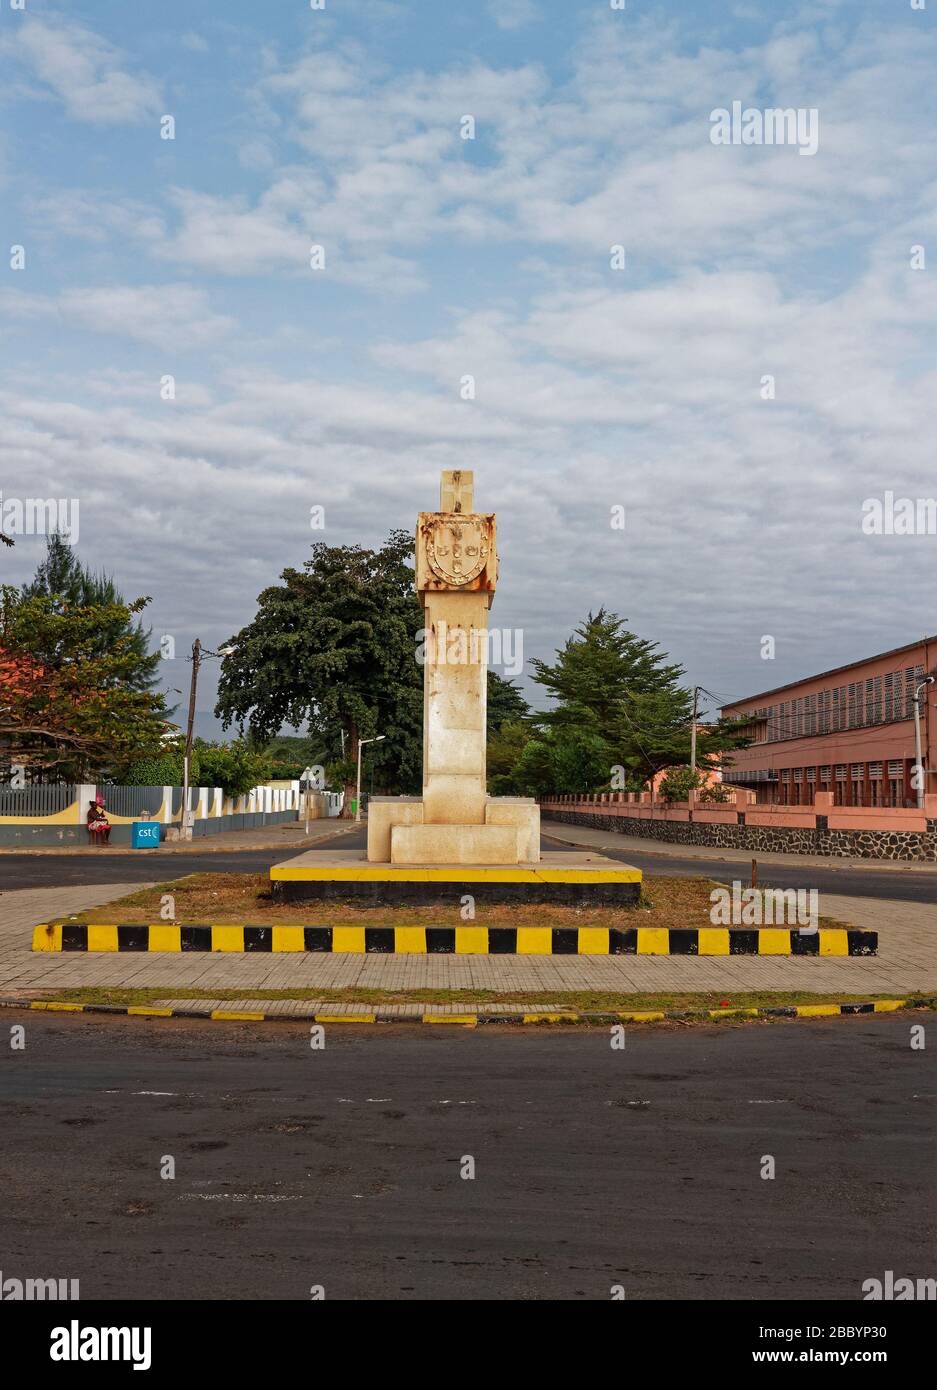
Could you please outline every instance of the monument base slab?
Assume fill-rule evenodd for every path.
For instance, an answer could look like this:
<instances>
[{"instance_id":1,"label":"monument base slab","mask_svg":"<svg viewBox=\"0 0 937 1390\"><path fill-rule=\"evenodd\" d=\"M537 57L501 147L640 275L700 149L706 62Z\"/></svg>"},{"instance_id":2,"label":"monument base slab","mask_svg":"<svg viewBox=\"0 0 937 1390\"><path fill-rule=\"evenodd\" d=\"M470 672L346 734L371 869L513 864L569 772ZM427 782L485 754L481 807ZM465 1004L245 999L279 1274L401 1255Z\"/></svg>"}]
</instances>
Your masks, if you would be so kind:
<instances>
[{"instance_id":1,"label":"monument base slab","mask_svg":"<svg viewBox=\"0 0 937 1390\"><path fill-rule=\"evenodd\" d=\"M431 820L431 810L423 797L403 796L399 797L372 797L369 802L367 824L367 858L372 863L448 864L465 863L516 865L538 863L540 859L540 807L532 797L486 797L481 804L483 820L475 823Z\"/></svg>"},{"instance_id":2,"label":"monument base slab","mask_svg":"<svg viewBox=\"0 0 937 1390\"><path fill-rule=\"evenodd\" d=\"M518 833L516 827L488 825L425 824L421 825L396 825L391 833L391 864L396 865L441 865L452 864L513 865L519 863Z\"/></svg>"},{"instance_id":3,"label":"monument base slab","mask_svg":"<svg viewBox=\"0 0 937 1390\"><path fill-rule=\"evenodd\" d=\"M330 852L310 850L270 868L272 896L281 901L316 901L365 907L445 905L456 911L466 893L482 904L523 904L635 908L641 895L642 873L638 869L590 853L550 853L548 863L504 865L458 863L425 865L370 862L361 851L351 850Z\"/></svg>"}]
</instances>

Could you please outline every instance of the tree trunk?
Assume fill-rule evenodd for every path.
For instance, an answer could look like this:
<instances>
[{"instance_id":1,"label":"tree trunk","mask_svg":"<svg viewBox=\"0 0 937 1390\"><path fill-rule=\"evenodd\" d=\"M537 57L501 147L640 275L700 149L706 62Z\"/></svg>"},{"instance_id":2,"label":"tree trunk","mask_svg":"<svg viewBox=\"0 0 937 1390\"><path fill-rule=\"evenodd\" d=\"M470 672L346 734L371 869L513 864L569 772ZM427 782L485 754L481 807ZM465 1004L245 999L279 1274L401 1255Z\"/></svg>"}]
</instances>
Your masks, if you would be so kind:
<instances>
[{"instance_id":1,"label":"tree trunk","mask_svg":"<svg viewBox=\"0 0 937 1390\"><path fill-rule=\"evenodd\" d=\"M359 737L356 723L353 719L349 719L346 726L347 752L347 758L357 766L358 748ZM350 780L346 780L343 806L341 816L345 819L354 819L354 814L350 805L357 795L356 771L351 776Z\"/></svg>"}]
</instances>

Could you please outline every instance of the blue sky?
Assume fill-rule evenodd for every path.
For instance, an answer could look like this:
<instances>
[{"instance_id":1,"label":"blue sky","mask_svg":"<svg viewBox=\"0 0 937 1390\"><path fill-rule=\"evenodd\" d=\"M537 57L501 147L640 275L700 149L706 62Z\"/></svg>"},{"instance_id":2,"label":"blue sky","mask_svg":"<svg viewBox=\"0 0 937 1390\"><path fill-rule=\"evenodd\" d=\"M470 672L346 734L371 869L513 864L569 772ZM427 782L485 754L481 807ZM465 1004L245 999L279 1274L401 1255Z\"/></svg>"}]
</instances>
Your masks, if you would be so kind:
<instances>
[{"instance_id":1,"label":"blue sky","mask_svg":"<svg viewBox=\"0 0 937 1390\"><path fill-rule=\"evenodd\" d=\"M526 656L547 656L591 607L610 606L687 666L688 678L733 698L935 631L934 538L863 535L862 500L884 494L934 496L936 187L934 11L897 0L664 4L518 0L455 4L327 0L324 12L298 0L41 4L16 12L0 0L2 246L25 246L25 270L1 269L0 302L5 368L0 388L0 482L4 496L79 497L81 558L115 572L126 596L151 593L153 633L215 646L252 617L256 593L306 556L312 540L373 543L435 503L440 468L474 467L478 506L498 511L503 576L491 621L524 630ZM817 109L821 144L812 158L789 146L713 146L709 113L733 103ZM2 557L10 581L28 578L45 546L27 535ZM309 507L325 507L326 530L310 532ZM325 247L325 269L309 268L310 245ZM167 687L186 681L179 661L167 664ZM925 246L927 269L910 269L914 245ZM609 525L614 505L627 508L624 532ZM776 637L775 660L761 660L763 635ZM612 246L625 246L625 269L610 268ZM160 380L175 377L175 400L160 399ZM475 117L475 140L460 138L463 116ZM475 400L460 397L464 376L475 377ZM175 139L159 138L164 116L174 118ZM764 376L775 377L775 399L761 397Z\"/></svg>"}]
</instances>

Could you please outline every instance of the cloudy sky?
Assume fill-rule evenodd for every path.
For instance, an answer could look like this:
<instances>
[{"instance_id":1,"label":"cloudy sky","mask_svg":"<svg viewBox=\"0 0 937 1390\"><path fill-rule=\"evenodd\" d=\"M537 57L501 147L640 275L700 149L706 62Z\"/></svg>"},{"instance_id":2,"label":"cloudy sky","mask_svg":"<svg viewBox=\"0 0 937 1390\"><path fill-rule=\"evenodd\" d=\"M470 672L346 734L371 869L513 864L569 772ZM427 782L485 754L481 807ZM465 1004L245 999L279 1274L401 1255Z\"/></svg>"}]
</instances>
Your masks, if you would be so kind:
<instances>
[{"instance_id":1,"label":"cloudy sky","mask_svg":"<svg viewBox=\"0 0 937 1390\"><path fill-rule=\"evenodd\" d=\"M867 536L860 527L866 498L935 496L935 276L937 272L937 3L912 9L913 0L628 0L623 11L604 0L330 0L318 11L305 0L74 0L13 10L2 0L0 33L3 72L0 461L2 495L79 498L81 559L114 572L126 597L151 593L153 634L215 646L253 616L256 593L306 557L311 541L374 543L436 504L440 468L474 468L478 508L497 511L503 569L492 622L524 630L525 656L548 656L589 609L605 603L687 666L688 680L735 698L937 631L935 536ZM817 110L820 147L712 144L710 113L733 105ZM45 549L42 537L25 536L0 556L5 580L25 581ZM166 663L166 687L185 685L188 666ZM325 531L310 530L311 507L325 508ZM775 660L762 660L762 636L776 638ZM210 666L200 708L214 700Z\"/></svg>"}]
</instances>

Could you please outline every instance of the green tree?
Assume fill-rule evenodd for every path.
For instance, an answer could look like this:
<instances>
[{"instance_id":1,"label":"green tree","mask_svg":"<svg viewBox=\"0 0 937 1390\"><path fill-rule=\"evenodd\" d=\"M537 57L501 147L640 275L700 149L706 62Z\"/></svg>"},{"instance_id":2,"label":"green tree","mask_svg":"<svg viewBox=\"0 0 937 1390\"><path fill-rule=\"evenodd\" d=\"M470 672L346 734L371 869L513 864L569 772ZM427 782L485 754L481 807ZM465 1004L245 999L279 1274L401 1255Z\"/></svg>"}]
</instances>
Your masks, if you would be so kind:
<instances>
[{"instance_id":1,"label":"green tree","mask_svg":"<svg viewBox=\"0 0 937 1390\"><path fill-rule=\"evenodd\" d=\"M692 769L688 764L670 767L661 781L659 788L662 799L667 802L683 802L688 800L690 792L697 790L701 787L705 779L699 772Z\"/></svg>"},{"instance_id":2,"label":"green tree","mask_svg":"<svg viewBox=\"0 0 937 1390\"><path fill-rule=\"evenodd\" d=\"M692 714L692 693L680 684L684 668L670 661L657 643L639 637L625 627L624 620L604 609L589 615L550 664L534 659L534 677L557 703L541 717L545 727L557 734L564 730L581 729L604 744L608 761L604 785L608 785L615 767L624 769L624 785L642 785L662 769L689 761ZM745 744L731 721L709 726L697 756L700 766L717 767L723 752ZM594 771L595 744L591 744L589 772Z\"/></svg>"},{"instance_id":3,"label":"green tree","mask_svg":"<svg viewBox=\"0 0 937 1390\"><path fill-rule=\"evenodd\" d=\"M0 594L0 649L4 666L3 707L0 711L0 747L7 762L24 765L33 776L75 781L108 778L118 781L136 759L159 754L166 727L166 711L163 695L138 688L134 681L140 665L132 636L134 621L148 600L142 598L130 603L75 605L40 595L24 598L16 589L6 585Z\"/></svg>"},{"instance_id":4,"label":"green tree","mask_svg":"<svg viewBox=\"0 0 937 1390\"><path fill-rule=\"evenodd\" d=\"M604 740L596 733L587 729L562 728L555 736L553 753L554 787L557 792L567 794L583 794L592 793L608 787L610 778L609 749Z\"/></svg>"},{"instance_id":5,"label":"green tree","mask_svg":"<svg viewBox=\"0 0 937 1390\"><path fill-rule=\"evenodd\" d=\"M383 733L385 741L367 747L367 781L393 792L410 792L420 788L422 761L422 668L416 660L417 636L424 617L413 586L413 536L397 529L379 549L316 543L302 570L284 569L280 583L261 592L255 619L229 640L235 651L223 659L216 712L227 725L247 722L253 737L264 742L278 734L283 725L307 729L321 743L327 760L334 762L342 758L340 731L345 733L344 766L348 799L355 793L347 771L356 761L359 739Z\"/></svg>"},{"instance_id":6,"label":"green tree","mask_svg":"<svg viewBox=\"0 0 937 1390\"><path fill-rule=\"evenodd\" d=\"M531 713L530 707L513 681L500 676L490 668L487 673L487 732L490 737L493 732L499 730L508 721L515 722L522 721L530 717Z\"/></svg>"},{"instance_id":7,"label":"green tree","mask_svg":"<svg viewBox=\"0 0 937 1390\"><path fill-rule=\"evenodd\" d=\"M328 760L324 751L322 739L290 735L278 735L264 745L249 741L251 746L264 753L269 760L271 779L299 779L307 767L325 766Z\"/></svg>"},{"instance_id":8,"label":"green tree","mask_svg":"<svg viewBox=\"0 0 937 1390\"><path fill-rule=\"evenodd\" d=\"M554 749L550 738L535 736L527 741L515 766L513 780L517 794L538 797L546 796L555 789Z\"/></svg>"},{"instance_id":9,"label":"green tree","mask_svg":"<svg viewBox=\"0 0 937 1390\"><path fill-rule=\"evenodd\" d=\"M515 778L515 769L531 736L531 729L522 720L506 720L489 737L487 744L487 788L490 795L497 796L520 794Z\"/></svg>"},{"instance_id":10,"label":"green tree","mask_svg":"<svg viewBox=\"0 0 937 1390\"><path fill-rule=\"evenodd\" d=\"M157 684L156 672L160 661L160 652L149 653L151 630L145 629L139 620L135 622L112 578L103 573L97 575L81 564L74 549L59 532L48 535L46 557L39 565L34 579L22 589L22 599L47 598L55 611L61 613L79 608L109 609L112 615L108 624L102 622L98 630L97 651L103 654L108 648L119 642L127 656L125 683L130 689L153 690ZM54 652L43 653L45 660L53 665L56 658Z\"/></svg>"},{"instance_id":11,"label":"green tree","mask_svg":"<svg viewBox=\"0 0 937 1390\"><path fill-rule=\"evenodd\" d=\"M221 787L227 797L237 797L247 794L253 787L264 784L271 779L271 766L269 757L253 747L245 740L239 740L229 743L209 743L197 739L201 785Z\"/></svg>"},{"instance_id":12,"label":"green tree","mask_svg":"<svg viewBox=\"0 0 937 1390\"><path fill-rule=\"evenodd\" d=\"M172 738L164 738L158 753L144 758L136 759L128 768L123 780L128 786L181 786L183 782L185 736L179 735ZM193 746L190 762L189 777L191 787L200 785L199 749L196 742Z\"/></svg>"}]
</instances>

